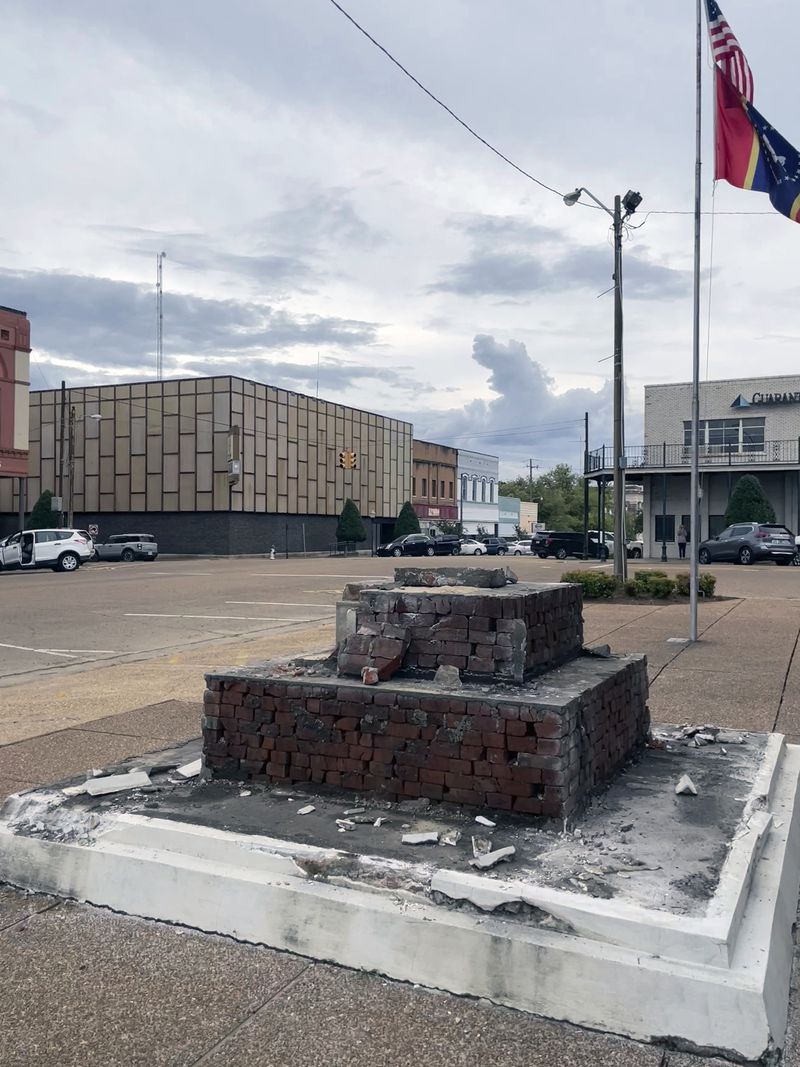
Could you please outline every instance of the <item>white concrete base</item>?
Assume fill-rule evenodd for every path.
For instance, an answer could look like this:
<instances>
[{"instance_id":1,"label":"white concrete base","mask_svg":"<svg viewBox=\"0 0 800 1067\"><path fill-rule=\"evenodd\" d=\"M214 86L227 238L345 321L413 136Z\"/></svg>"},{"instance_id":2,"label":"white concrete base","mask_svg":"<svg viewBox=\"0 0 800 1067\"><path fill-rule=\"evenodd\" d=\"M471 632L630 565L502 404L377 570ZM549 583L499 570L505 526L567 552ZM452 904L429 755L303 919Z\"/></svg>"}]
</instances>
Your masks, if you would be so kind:
<instances>
[{"instance_id":1,"label":"white concrete base","mask_svg":"<svg viewBox=\"0 0 800 1067\"><path fill-rule=\"evenodd\" d=\"M626 903L520 883L474 873L426 868L417 852L409 862L362 856L360 874L326 881L319 873L337 854L334 850L135 815L100 816L83 813L84 824L57 819L63 795L44 791L9 805L0 826L0 881L108 907L129 914L174 922L460 994L468 994L544 1016L644 1040L670 1039L754 1061L782 1045L786 1022L794 921L800 880L800 749L774 736L715 894L703 918L687 918ZM491 911L511 901L523 901L537 911L517 916ZM475 906L458 909L432 903L431 891ZM397 891L398 874L414 891ZM62 840L45 836L56 825Z\"/></svg>"}]
</instances>

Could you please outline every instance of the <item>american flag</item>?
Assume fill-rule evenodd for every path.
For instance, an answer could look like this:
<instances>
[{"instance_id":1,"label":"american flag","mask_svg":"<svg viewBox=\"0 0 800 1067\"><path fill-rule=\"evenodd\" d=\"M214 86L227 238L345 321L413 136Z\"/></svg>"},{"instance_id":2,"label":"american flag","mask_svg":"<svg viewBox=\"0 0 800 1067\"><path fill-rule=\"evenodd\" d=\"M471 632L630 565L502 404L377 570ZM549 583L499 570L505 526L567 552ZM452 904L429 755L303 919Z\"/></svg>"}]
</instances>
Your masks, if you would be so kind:
<instances>
[{"instance_id":1,"label":"american flag","mask_svg":"<svg viewBox=\"0 0 800 1067\"><path fill-rule=\"evenodd\" d=\"M711 45L714 62L723 72L739 93L752 104L754 89L752 73L746 58L737 40L724 17L716 0L706 0Z\"/></svg>"}]
</instances>

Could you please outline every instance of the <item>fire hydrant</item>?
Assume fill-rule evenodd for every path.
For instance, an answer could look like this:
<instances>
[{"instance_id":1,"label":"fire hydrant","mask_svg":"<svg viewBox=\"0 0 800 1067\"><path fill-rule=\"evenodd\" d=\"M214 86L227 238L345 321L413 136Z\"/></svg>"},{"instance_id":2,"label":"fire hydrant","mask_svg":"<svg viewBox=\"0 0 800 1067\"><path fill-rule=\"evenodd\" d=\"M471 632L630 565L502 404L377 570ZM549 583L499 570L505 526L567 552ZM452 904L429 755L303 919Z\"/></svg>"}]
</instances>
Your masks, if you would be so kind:
<instances>
[{"instance_id":1,"label":"fire hydrant","mask_svg":"<svg viewBox=\"0 0 800 1067\"><path fill-rule=\"evenodd\" d=\"M275 547L274 544L271 548L270 553L270 560L274 560L275 558Z\"/></svg>"}]
</instances>

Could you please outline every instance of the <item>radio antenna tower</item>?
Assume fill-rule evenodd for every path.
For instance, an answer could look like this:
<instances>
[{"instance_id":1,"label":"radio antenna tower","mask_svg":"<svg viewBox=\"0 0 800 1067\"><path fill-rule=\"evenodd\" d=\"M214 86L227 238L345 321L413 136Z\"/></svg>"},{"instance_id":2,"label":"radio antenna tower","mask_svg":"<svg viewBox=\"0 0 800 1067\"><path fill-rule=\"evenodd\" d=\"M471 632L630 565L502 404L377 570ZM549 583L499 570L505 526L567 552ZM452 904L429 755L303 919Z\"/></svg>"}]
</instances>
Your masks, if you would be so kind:
<instances>
[{"instance_id":1,"label":"radio antenna tower","mask_svg":"<svg viewBox=\"0 0 800 1067\"><path fill-rule=\"evenodd\" d=\"M163 260L167 255L163 251L157 254L157 281L156 286L157 308L156 369L158 381L163 379Z\"/></svg>"}]
</instances>

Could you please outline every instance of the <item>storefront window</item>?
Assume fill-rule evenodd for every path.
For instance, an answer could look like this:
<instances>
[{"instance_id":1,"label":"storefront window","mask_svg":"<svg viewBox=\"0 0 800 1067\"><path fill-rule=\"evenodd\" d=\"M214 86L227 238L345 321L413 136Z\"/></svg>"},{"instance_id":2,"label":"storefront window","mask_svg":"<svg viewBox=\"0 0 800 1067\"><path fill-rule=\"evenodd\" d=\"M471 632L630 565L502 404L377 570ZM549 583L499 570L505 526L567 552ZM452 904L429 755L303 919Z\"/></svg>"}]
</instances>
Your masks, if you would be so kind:
<instances>
[{"instance_id":1,"label":"storefront window","mask_svg":"<svg viewBox=\"0 0 800 1067\"><path fill-rule=\"evenodd\" d=\"M765 417L755 418L707 420L699 421L699 444L702 449L705 445L710 453L739 452L758 452L764 450L765 428ZM692 427L689 420L683 422L684 447L692 447Z\"/></svg>"},{"instance_id":2,"label":"storefront window","mask_svg":"<svg viewBox=\"0 0 800 1067\"><path fill-rule=\"evenodd\" d=\"M759 452L764 450L765 436L765 417L759 418L748 418L742 420L742 433L743 451L748 452Z\"/></svg>"},{"instance_id":3,"label":"storefront window","mask_svg":"<svg viewBox=\"0 0 800 1067\"><path fill-rule=\"evenodd\" d=\"M655 515L655 542L674 542L675 538L675 515Z\"/></svg>"}]
</instances>

